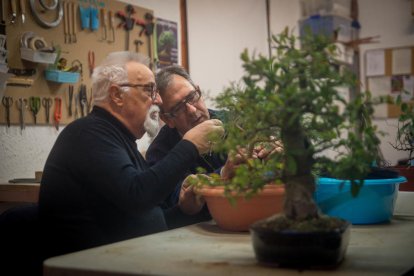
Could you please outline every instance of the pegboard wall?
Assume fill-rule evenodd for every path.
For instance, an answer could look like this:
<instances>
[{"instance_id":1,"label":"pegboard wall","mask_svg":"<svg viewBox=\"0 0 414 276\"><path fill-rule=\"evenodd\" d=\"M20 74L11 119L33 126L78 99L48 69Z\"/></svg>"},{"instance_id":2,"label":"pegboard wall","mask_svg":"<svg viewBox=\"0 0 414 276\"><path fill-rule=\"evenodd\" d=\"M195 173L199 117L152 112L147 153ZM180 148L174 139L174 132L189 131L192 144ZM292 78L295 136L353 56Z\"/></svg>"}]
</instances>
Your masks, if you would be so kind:
<instances>
[{"instance_id":1,"label":"pegboard wall","mask_svg":"<svg viewBox=\"0 0 414 276\"><path fill-rule=\"evenodd\" d=\"M90 109L91 93L91 86L90 75L93 65L98 65L110 52L124 50L137 51L150 56L153 61L151 26L153 11L141 7L128 5L117 1L107 0L16 0L8 1L2 0L2 7L6 33L7 63L10 72L15 72L16 76L8 79L3 99L12 99L9 110L9 121L11 125L19 125L24 121L24 125L35 125L35 119L30 107L30 98L35 97L40 104L36 119L36 125L49 125L55 127L55 113L59 117L58 101L61 100L61 117L59 124L64 125L82 116L82 107L84 117ZM6 100L3 100L0 106L0 124L7 124L7 115ZM45 105L48 99L51 104L48 117ZM21 113L19 107L23 101L23 121L21 119ZM84 108L81 103L82 96L87 102ZM79 94L83 86L84 94ZM126 32L126 26L132 30ZM69 96L72 89L73 97Z\"/></svg>"}]
</instances>

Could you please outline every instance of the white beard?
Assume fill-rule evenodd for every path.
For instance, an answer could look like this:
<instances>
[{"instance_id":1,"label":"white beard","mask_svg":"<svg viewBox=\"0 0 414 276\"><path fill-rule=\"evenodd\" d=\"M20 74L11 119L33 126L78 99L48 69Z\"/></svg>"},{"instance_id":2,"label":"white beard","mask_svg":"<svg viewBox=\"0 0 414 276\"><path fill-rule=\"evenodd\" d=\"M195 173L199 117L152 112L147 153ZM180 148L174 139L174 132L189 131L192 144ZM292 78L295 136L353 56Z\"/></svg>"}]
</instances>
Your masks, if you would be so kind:
<instances>
[{"instance_id":1,"label":"white beard","mask_svg":"<svg viewBox=\"0 0 414 276\"><path fill-rule=\"evenodd\" d=\"M144 128L150 138L154 138L157 135L160 128L159 119L159 114L160 108L156 105L152 105L149 110L146 117L144 124Z\"/></svg>"}]
</instances>

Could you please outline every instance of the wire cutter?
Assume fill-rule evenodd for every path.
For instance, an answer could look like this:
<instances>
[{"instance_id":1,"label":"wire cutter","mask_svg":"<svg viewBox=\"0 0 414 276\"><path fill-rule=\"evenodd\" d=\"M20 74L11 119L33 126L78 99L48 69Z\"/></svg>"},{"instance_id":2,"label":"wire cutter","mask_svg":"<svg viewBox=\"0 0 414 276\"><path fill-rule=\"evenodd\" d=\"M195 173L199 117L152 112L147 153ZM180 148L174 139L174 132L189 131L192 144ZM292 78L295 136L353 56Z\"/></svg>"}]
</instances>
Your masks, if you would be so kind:
<instances>
[{"instance_id":1,"label":"wire cutter","mask_svg":"<svg viewBox=\"0 0 414 276\"><path fill-rule=\"evenodd\" d=\"M3 105L6 109L6 116L7 126L10 127L10 109L13 104L13 99L10 95L9 97L4 96L2 99L2 103Z\"/></svg>"},{"instance_id":2,"label":"wire cutter","mask_svg":"<svg viewBox=\"0 0 414 276\"><path fill-rule=\"evenodd\" d=\"M36 116L40 109L40 97L30 97L29 100L29 105L30 109L33 114L34 120L34 124L37 124L37 120Z\"/></svg>"},{"instance_id":3,"label":"wire cutter","mask_svg":"<svg viewBox=\"0 0 414 276\"><path fill-rule=\"evenodd\" d=\"M94 51L89 51L88 54L88 63L90 76L92 76L93 71L95 66L95 55Z\"/></svg>"}]
</instances>

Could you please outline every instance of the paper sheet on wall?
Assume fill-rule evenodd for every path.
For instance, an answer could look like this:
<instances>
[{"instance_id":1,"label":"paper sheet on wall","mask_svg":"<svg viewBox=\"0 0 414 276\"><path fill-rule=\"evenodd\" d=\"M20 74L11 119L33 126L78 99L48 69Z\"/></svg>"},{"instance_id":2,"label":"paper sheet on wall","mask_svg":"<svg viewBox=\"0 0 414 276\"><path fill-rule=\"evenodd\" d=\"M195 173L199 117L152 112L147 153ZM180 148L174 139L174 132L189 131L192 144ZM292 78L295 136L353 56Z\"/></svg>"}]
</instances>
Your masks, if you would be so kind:
<instances>
[{"instance_id":1,"label":"paper sheet on wall","mask_svg":"<svg viewBox=\"0 0 414 276\"><path fill-rule=\"evenodd\" d=\"M368 85L372 95L374 97L389 95L390 95L391 91L391 77L387 76L383 76L381 77L373 77L368 79Z\"/></svg>"},{"instance_id":2,"label":"paper sheet on wall","mask_svg":"<svg viewBox=\"0 0 414 276\"><path fill-rule=\"evenodd\" d=\"M411 48L405 48L401 49L394 49L392 52L392 74L395 75L410 74L411 72L411 61L412 59L411 55L412 51Z\"/></svg>"},{"instance_id":3,"label":"paper sheet on wall","mask_svg":"<svg viewBox=\"0 0 414 276\"><path fill-rule=\"evenodd\" d=\"M372 50L366 52L366 76L381 76L385 75L385 51L383 50Z\"/></svg>"}]
</instances>

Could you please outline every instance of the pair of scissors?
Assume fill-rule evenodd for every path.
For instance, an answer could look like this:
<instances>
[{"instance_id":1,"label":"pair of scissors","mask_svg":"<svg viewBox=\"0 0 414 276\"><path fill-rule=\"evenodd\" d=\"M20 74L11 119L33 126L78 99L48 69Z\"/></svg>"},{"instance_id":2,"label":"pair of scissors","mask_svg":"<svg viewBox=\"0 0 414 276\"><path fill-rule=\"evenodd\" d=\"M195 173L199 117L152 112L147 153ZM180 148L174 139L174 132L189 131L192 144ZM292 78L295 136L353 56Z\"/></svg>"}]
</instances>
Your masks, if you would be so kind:
<instances>
[{"instance_id":1,"label":"pair of scissors","mask_svg":"<svg viewBox=\"0 0 414 276\"><path fill-rule=\"evenodd\" d=\"M27 99L23 98L19 98L17 103L17 107L19 111L20 117L20 123L21 133L23 133L23 131L25 128L25 123L24 119L25 115L25 110L27 107Z\"/></svg>"},{"instance_id":2,"label":"pair of scissors","mask_svg":"<svg viewBox=\"0 0 414 276\"><path fill-rule=\"evenodd\" d=\"M13 97L9 96L3 96L2 101L3 106L6 108L6 116L7 126L10 127L10 109L13 104Z\"/></svg>"},{"instance_id":3,"label":"pair of scissors","mask_svg":"<svg viewBox=\"0 0 414 276\"><path fill-rule=\"evenodd\" d=\"M94 51L89 51L88 54L88 64L90 76L92 76L93 71L95 66L95 55Z\"/></svg>"},{"instance_id":4,"label":"pair of scissors","mask_svg":"<svg viewBox=\"0 0 414 276\"><path fill-rule=\"evenodd\" d=\"M59 123L61 119L62 115L62 112L61 107L62 101L60 97L55 97L55 108L54 115L55 127L58 132L59 128Z\"/></svg>"},{"instance_id":5,"label":"pair of scissors","mask_svg":"<svg viewBox=\"0 0 414 276\"><path fill-rule=\"evenodd\" d=\"M50 97L46 97L42 99L42 106L44 107L45 111L46 119L46 123L48 123L49 125L50 109L52 105L52 99Z\"/></svg>"},{"instance_id":6,"label":"pair of scissors","mask_svg":"<svg viewBox=\"0 0 414 276\"><path fill-rule=\"evenodd\" d=\"M37 116L36 118L38 111L39 113L40 107L40 97L30 97L29 100L29 106L31 111L32 111L34 119L34 123L37 124Z\"/></svg>"}]
</instances>

